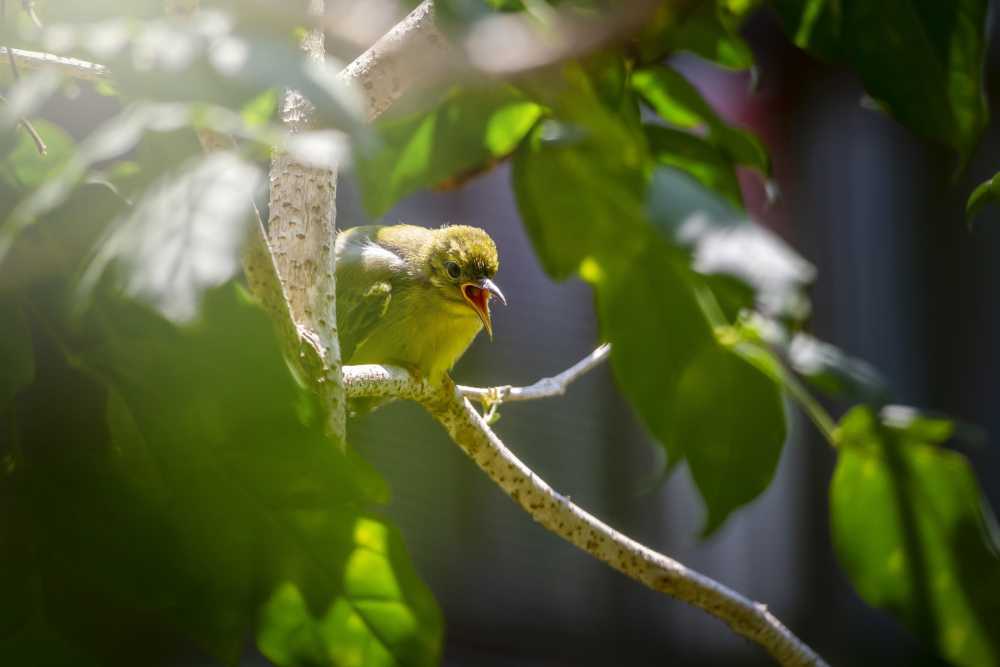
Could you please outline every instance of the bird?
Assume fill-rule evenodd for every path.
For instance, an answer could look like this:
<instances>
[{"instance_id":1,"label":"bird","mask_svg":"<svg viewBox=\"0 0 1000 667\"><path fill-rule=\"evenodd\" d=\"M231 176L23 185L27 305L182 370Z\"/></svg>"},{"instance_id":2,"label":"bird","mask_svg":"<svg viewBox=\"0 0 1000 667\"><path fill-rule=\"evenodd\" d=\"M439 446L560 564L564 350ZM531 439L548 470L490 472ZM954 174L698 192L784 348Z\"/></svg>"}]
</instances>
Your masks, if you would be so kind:
<instances>
[{"instance_id":1,"label":"bird","mask_svg":"<svg viewBox=\"0 0 1000 667\"><path fill-rule=\"evenodd\" d=\"M338 233L335 244L336 317L343 364L395 364L436 383L450 371L482 329L493 336L490 302L494 297L506 306L507 300L493 279L499 268L497 248L491 237L482 229L464 225L445 225L435 229L407 224L362 226L346 229Z\"/></svg>"}]
</instances>

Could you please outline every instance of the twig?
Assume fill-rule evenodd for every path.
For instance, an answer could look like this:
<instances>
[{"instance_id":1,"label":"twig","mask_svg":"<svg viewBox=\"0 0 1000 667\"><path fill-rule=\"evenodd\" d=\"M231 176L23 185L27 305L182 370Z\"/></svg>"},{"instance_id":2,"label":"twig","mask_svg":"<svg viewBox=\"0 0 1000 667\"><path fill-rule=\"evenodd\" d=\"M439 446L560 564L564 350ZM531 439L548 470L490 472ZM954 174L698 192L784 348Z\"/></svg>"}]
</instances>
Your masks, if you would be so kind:
<instances>
[{"instance_id":1,"label":"twig","mask_svg":"<svg viewBox=\"0 0 1000 667\"><path fill-rule=\"evenodd\" d=\"M30 19L37 29L42 30L43 26L36 13L34 7L35 3L34 0L22 0L22 8L28 15Z\"/></svg>"},{"instance_id":2,"label":"twig","mask_svg":"<svg viewBox=\"0 0 1000 667\"><path fill-rule=\"evenodd\" d=\"M29 135L32 139L38 152L42 156L47 155L47 147L43 139L31 123L25 117L19 117L18 122L21 126ZM8 49L7 53L13 77L15 81L20 80L20 75L15 58L12 52Z\"/></svg>"},{"instance_id":3,"label":"twig","mask_svg":"<svg viewBox=\"0 0 1000 667\"><path fill-rule=\"evenodd\" d=\"M826 665L821 657L789 631L763 604L754 602L706 576L625 536L575 505L570 499L558 493L514 455L495 434L459 390L448 380L438 386L414 377L404 369L376 365L344 366L343 375L348 397L395 397L413 400L423 405L447 431L456 444L499 486L541 525L624 574L656 591L669 595L701 609L723 621L736 632L762 646L781 664L789 666ZM580 363L593 365L589 358ZM599 348L591 357L599 354L604 348Z\"/></svg>"},{"instance_id":4,"label":"twig","mask_svg":"<svg viewBox=\"0 0 1000 667\"><path fill-rule=\"evenodd\" d=\"M96 80L110 77L110 70L106 66L91 62L74 58L61 57L48 53L25 50L0 46L0 53L8 56L12 55L19 67L24 70L36 70L44 68L52 68L60 71L67 76L77 80Z\"/></svg>"},{"instance_id":5,"label":"twig","mask_svg":"<svg viewBox=\"0 0 1000 667\"><path fill-rule=\"evenodd\" d=\"M564 395L570 384L605 361L610 355L611 345L606 343L598 347L587 356L571 367L554 376L543 378L530 385L523 387L514 387L510 385L482 388L458 385L457 390L461 396L477 400L489 408L507 402L536 400Z\"/></svg>"}]
</instances>

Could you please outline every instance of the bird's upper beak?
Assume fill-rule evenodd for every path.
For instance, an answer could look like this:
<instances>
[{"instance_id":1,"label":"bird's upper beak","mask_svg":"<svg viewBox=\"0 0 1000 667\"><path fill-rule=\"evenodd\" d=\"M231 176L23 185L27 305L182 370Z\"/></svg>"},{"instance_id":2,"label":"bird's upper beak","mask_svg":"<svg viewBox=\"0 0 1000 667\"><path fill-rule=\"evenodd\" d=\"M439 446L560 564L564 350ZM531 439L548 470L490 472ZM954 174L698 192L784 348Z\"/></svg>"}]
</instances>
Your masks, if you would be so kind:
<instances>
[{"instance_id":1,"label":"bird's upper beak","mask_svg":"<svg viewBox=\"0 0 1000 667\"><path fill-rule=\"evenodd\" d=\"M486 277L476 282L462 283L461 288L462 295L479 316L491 340L493 336L489 302L491 297L496 296L503 304L507 305L506 299L497 285L491 280Z\"/></svg>"}]
</instances>

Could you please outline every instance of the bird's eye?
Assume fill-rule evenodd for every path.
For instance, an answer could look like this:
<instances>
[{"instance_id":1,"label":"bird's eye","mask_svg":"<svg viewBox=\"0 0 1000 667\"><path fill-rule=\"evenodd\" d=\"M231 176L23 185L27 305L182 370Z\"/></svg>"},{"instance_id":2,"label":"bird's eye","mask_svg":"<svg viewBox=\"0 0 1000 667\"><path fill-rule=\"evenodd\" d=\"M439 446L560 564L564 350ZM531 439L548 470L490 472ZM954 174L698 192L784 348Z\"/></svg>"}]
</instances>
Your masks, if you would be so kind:
<instances>
[{"instance_id":1,"label":"bird's eye","mask_svg":"<svg viewBox=\"0 0 1000 667\"><path fill-rule=\"evenodd\" d=\"M453 279L459 278L461 272L459 266L454 262L450 261L445 263L445 267L449 275Z\"/></svg>"}]
</instances>

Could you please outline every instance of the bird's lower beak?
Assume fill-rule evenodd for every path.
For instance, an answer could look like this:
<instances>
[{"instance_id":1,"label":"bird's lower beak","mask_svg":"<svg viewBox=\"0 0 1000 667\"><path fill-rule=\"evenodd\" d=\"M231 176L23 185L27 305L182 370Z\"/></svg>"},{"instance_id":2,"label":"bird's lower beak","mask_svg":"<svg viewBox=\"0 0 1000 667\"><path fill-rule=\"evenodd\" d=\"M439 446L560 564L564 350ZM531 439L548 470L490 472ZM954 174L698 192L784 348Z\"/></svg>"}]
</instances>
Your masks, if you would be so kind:
<instances>
[{"instance_id":1,"label":"bird's lower beak","mask_svg":"<svg viewBox=\"0 0 1000 667\"><path fill-rule=\"evenodd\" d=\"M495 295L505 306L507 303L505 297L497 285L490 279L484 278L474 283L464 283L461 287L462 295L479 316L492 341L493 336L491 318L489 307L490 298Z\"/></svg>"}]
</instances>

